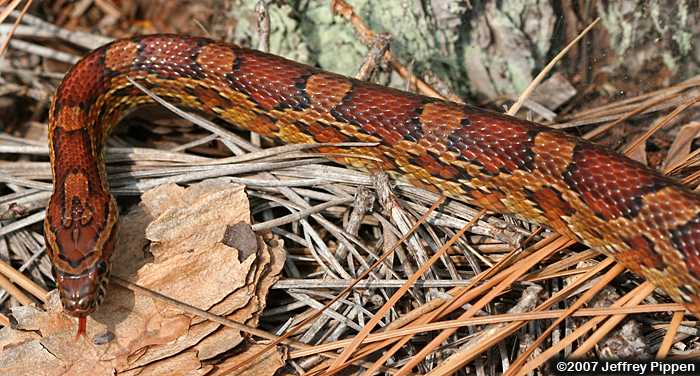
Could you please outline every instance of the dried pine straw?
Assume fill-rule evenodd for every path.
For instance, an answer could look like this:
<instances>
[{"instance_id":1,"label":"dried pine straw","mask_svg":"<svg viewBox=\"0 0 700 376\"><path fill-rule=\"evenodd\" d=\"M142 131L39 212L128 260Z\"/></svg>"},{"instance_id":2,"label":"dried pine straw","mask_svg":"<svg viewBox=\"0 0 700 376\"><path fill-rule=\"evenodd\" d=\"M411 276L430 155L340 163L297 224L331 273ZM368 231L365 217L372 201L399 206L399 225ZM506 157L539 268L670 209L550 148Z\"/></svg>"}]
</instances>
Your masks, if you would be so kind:
<instances>
[{"instance_id":1,"label":"dried pine straw","mask_svg":"<svg viewBox=\"0 0 700 376\"><path fill-rule=\"evenodd\" d=\"M189 125L163 127L167 131L184 128L189 137L179 145L163 147L131 147L131 141L114 135L107 150L110 185L121 203L131 202L146 190L168 183L185 184L218 177L246 185L254 221L253 230L285 239L288 254L284 279L277 283L260 328L248 328L183 305L178 308L249 332L257 345L241 355L242 362L252 362L277 343L290 347L288 367L310 375L331 375L349 369L364 373L407 374L415 370L432 375L448 375L465 366L482 375L496 368L508 375L522 375L542 367L552 357L591 355L597 345L631 315L653 321L659 335L651 349L661 358L686 358L697 354L695 346L682 351L672 346L697 334L695 321L684 321L684 309L610 259L556 234L511 217L495 216L462 202L389 180L382 173L368 174L332 164L314 150L327 144L260 147L258 140L250 143L245 136L163 103L165 107L210 133L194 132ZM47 302L47 291L54 287L41 229L51 188L46 142L4 134L0 134L0 180L6 193L0 199L0 302L5 307ZM596 125L583 136L595 140L626 120L651 115L657 117L646 133L626 144L629 153L700 101L700 77L696 77L660 90L561 117L563 122L551 125L560 129ZM97 35L63 29L32 16L7 11L18 22L10 29L0 26L4 35L52 37L89 50L110 40ZM664 171L680 176L691 186L696 185L700 172L689 168L697 164L697 153L688 146L668 158ZM80 57L45 45L8 38L7 45L13 50L65 62L74 62ZM352 24L366 44L374 44L378 37L344 1L334 1L335 10ZM380 48L374 51L424 94L438 96L437 91L415 77L390 52ZM7 87L3 90L24 90L26 96L47 102L52 87ZM2 64L0 71L54 79L61 75L35 70L20 70ZM608 290L619 292L605 307L584 308ZM0 325L9 326L9 317L0 314ZM222 368L235 372L240 363ZM368 144L334 144L346 147Z\"/></svg>"}]
</instances>

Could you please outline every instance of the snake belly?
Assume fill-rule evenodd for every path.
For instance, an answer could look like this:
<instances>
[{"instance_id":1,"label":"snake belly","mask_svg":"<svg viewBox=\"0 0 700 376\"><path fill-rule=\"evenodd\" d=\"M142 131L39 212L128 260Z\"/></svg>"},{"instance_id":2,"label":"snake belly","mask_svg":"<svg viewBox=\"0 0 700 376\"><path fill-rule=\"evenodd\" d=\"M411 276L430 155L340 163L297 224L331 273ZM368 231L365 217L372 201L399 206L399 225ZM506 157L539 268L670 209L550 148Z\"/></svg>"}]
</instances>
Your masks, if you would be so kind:
<instances>
[{"instance_id":1,"label":"snake belly","mask_svg":"<svg viewBox=\"0 0 700 376\"><path fill-rule=\"evenodd\" d=\"M49 117L49 147L54 186L45 221L45 237L65 312L83 318L94 311L104 296L109 273L118 213L105 176L103 147L111 129L126 112L153 101L126 79L137 81L162 97L180 106L217 116L235 126L287 143L377 142L378 146L349 148L323 147L320 152L337 154L330 158L342 164L365 170L385 170L396 178L456 199L471 201L494 212L513 214L550 228L611 256L662 289L696 315L700 313L700 195L639 163L590 142L524 120L481 109L396 90L330 73L277 56L203 38L174 35L150 35L115 41L92 52L75 65L65 77L53 99Z\"/></svg>"}]
</instances>

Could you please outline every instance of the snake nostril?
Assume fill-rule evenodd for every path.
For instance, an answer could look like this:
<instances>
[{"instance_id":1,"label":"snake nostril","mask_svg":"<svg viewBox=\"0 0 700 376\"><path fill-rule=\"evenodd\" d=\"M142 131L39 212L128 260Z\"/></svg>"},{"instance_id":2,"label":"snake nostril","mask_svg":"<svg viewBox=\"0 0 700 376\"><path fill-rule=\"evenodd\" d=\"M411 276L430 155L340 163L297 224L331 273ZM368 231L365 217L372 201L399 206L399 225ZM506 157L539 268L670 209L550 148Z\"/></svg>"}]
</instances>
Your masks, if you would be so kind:
<instances>
[{"instance_id":1,"label":"snake nostril","mask_svg":"<svg viewBox=\"0 0 700 376\"><path fill-rule=\"evenodd\" d=\"M78 308L77 302L76 300L66 299L62 299L62 304L65 310L72 311Z\"/></svg>"},{"instance_id":2,"label":"snake nostril","mask_svg":"<svg viewBox=\"0 0 700 376\"><path fill-rule=\"evenodd\" d=\"M86 309L91 308L92 301L93 300L88 297L84 297L77 301L77 306L81 309Z\"/></svg>"}]
</instances>

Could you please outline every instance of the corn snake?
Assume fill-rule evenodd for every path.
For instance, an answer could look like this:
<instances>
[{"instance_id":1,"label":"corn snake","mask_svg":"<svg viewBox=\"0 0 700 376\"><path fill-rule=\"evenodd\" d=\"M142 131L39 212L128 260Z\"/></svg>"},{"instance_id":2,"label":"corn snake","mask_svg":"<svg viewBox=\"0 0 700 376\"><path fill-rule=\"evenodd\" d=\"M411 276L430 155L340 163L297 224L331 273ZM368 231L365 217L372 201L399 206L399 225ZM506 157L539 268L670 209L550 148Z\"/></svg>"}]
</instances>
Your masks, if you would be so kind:
<instances>
[{"instance_id":1,"label":"corn snake","mask_svg":"<svg viewBox=\"0 0 700 376\"><path fill-rule=\"evenodd\" d=\"M88 54L69 71L54 96L49 115L49 147L54 186L44 225L49 254L65 312L80 318L79 334L84 331L86 316L93 312L104 298L111 264L118 213L116 202L109 192L102 150L110 131L126 112L153 101L129 82L126 77L144 84L157 94L181 106L214 115L234 125L286 143L378 142L379 146L344 149L323 146L319 151L343 156L331 158L336 162L364 170L381 168L394 177L454 198L470 200L493 212L513 214L548 227L611 256L662 289L697 315L700 311L700 196L677 182L623 156L573 136L520 119L472 107L430 98L344 77L272 55L202 38L173 35L153 35L115 41ZM371 155L381 163L346 155Z\"/></svg>"}]
</instances>

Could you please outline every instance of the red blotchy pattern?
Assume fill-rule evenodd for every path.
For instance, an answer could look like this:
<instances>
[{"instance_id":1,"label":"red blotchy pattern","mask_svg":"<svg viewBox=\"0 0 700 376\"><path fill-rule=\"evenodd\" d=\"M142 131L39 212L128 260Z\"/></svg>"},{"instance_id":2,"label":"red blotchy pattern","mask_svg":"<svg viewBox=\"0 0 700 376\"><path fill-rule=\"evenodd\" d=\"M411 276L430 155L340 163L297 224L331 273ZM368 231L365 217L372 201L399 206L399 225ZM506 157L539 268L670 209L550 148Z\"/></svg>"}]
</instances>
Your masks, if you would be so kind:
<instances>
[{"instance_id":1,"label":"red blotchy pattern","mask_svg":"<svg viewBox=\"0 0 700 376\"><path fill-rule=\"evenodd\" d=\"M422 166L433 176L448 180L456 178L459 174L459 170L453 166L442 163L433 157L427 154L423 154L418 157L414 160L417 164Z\"/></svg>"},{"instance_id":2,"label":"red blotchy pattern","mask_svg":"<svg viewBox=\"0 0 700 376\"><path fill-rule=\"evenodd\" d=\"M175 79L185 77L197 77L201 75L201 68L197 65L195 60L200 47L195 40L187 38L177 38L164 39L151 36L141 38L140 44L140 50L134 62L135 68L140 69L157 74L161 77Z\"/></svg>"},{"instance_id":3,"label":"red blotchy pattern","mask_svg":"<svg viewBox=\"0 0 700 376\"><path fill-rule=\"evenodd\" d=\"M624 159L619 156L585 144L574 153L572 166L566 178L573 189L582 194L584 200L594 212L606 219L612 219L624 216L632 216L641 208L641 199L645 193L652 192L664 183L659 177L649 174L647 169L640 165L629 160Z\"/></svg>"},{"instance_id":4,"label":"red blotchy pattern","mask_svg":"<svg viewBox=\"0 0 700 376\"><path fill-rule=\"evenodd\" d=\"M205 39L172 35L155 35L114 42L90 53L67 74L54 99L49 135L55 188L46 217L47 243L57 270L66 264L55 257L60 251L56 240L68 236L60 221L67 208L61 200L60 185L69 173L88 174L96 186L107 186L101 152L93 153L67 141L56 129L72 129L82 124L61 124L72 119L84 119L83 130L99 150L111 124L99 125L102 118L117 122L121 114L146 102L147 98L128 88L127 75L152 89L160 90L170 101L216 115L238 127L260 133L283 142L300 142L352 140L379 141L378 147L346 148L340 161L361 169L379 165L394 171L398 177L458 199L470 199L491 210L516 214L561 231L614 257L661 288L696 314L700 313L700 195L634 161L580 139L514 117L391 89L326 72L276 56ZM116 207L109 207L110 195L99 189L92 191L95 212L110 213L108 224L116 223ZM109 241L89 251L109 263ZM67 113L61 117L55 116L63 105L84 113ZM103 231L93 235L103 240L112 238ZM369 163L364 156L386 163ZM337 148L324 148L319 151L337 152ZM89 281L73 280L76 286Z\"/></svg>"},{"instance_id":5,"label":"red blotchy pattern","mask_svg":"<svg viewBox=\"0 0 700 376\"><path fill-rule=\"evenodd\" d=\"M253 51L245 52L234 49L239 59L237 69L230 74L231 86L248 94L261 107L267 111L284 104L291 107L304 107L306 103L299 86L303 87L306 76L314 72L313 68L301 65L289 66L289 70L281 68L286 60L279 58L271 58L267 55Z\"/></svg>"},{"instance_id":6,"label":"red blotchy pattern","mask_svg":"<svg viewBox=\"0 0 700 376\"><path fill-rule=\"evenodd\" d=\"M529 132L533 130L531 125L511 118L473 108L466 108L464 125L460 128L455 130L453 134L448 136L448 149L457 149L466 159L478 162L488 174L495 175L502 171L508 173L520 169L528 169L532 159L530 136Z\"/></svg>"},{"instance_id":7,"label":"red blotchy pattern","mask_svg":"<svg viewBox=\"0 0 700 376\"><path fill-rule=\"evenodd\" d=\"M696 217L690 222L675 229L671 233L671 237L673 245L684 254L687 260L687 266L689 271L698 278L700 278L700 217Z\"/></svg>"},{"instance_id":8,"label":"red blotchy pattern","mask_svg":"<svg viewBox=\"0 0 700 376\"><path fill-rule=\"evenodd\" d=\"M87 55L78 65L73 67L72 74L67 75L57 91L61 94L58 102L62 106L77 106L91 101L95 99L95 93L100 92L103 81L103 77L105 70L101 57L97 54ZM59 110L58 105L54 109Z\"/></svg>"},{"instance_id":9,"label":"red blotchy pattern","mask_svg":"<svg viewBox=\"0 0 700 376\"><path fill-rule=\"evenodd\" d=\"M419 121L419 111L425 98L386 88L383 90L381 102L377 100L376 86L353 80L353 86L351 91L347 93L345 98L332 112L338 120L358 125L364 132L381 137L387 145L393 145L405 137L409 139L416 140L421 137L422 131Z\"/></svg>"},{"instance_id":10,"label":"red blotchy pattern","mask_svg":"<svg viewBox=\"0 0 700 376\"><path fill-rule=\"evenodd\" d=\"M643 235L633 237L629 240L630 250L619 257L629 257L628 264L634 265L637 264L641 267L652 268L661 268L663 265L663 261L653 248L655 244Z\"/></svg>"},{"instance_id":11,"label":"red blotchy pattern","mask_svg":"<svg viewBox=\"0 0 700 376\"><path fill-rule=\"evenodd\" d=\"M565 222L561 220L565 216L571 216L575 213L575 209L561 197L561 195L551 188L545 187L541 189L533 192L529 195L539 206L543 210L544 214L551 222L553 228L557 230L561 227L565 226Z\"/></svg>"},{"instance_id":12,"label":"red blotchy pattern","mask_svg":"<svg viewBox=\"0 0 700 376\"><path fill-rule=\"evenodd\" d=\"M68 167L54 174L54 193L52 197L53 205L49 205L46 216L47 224L54 229L62 229L66 225L65 231L55 231L55 238L56 248L52 248L50 253L54 256L62 255L64 258L63 265L67 259L79 264L62 266L71 269L66 271L74 274L87 262L93 261L90 255L97 241L97 235L107 227L107 217L109 196L107 192L102 189L102 179L90 151L91 145L85 130L67 132L60 129L54 129L52 133L52 144L54 165ZM71 186L72 180L69 176L83 176L90 190L87 197L78 194L82 187ZM74 220L76 208L82 209L79 214L85 213L89 214L90 220L87 224Z\"/></svg>"}]
</instances>

